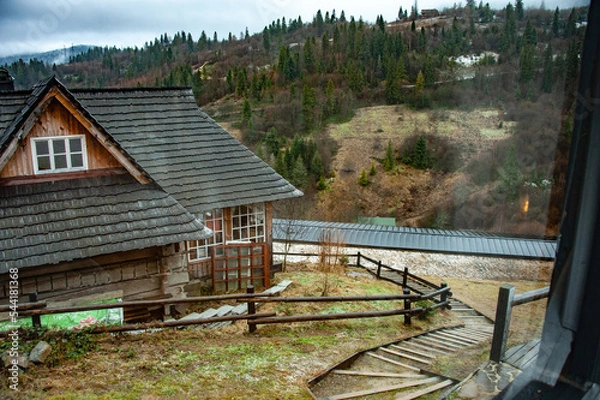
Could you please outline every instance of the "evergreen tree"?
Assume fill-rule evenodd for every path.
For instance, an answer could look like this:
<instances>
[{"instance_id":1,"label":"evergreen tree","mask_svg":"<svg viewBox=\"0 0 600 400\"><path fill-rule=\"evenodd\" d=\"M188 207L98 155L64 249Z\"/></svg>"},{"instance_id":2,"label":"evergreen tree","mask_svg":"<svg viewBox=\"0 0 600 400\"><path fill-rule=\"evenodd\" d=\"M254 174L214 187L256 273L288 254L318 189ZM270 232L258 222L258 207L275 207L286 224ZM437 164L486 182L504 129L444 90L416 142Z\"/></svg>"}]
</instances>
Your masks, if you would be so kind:
<instances>
[{"instance_id":1,"label":"evergreen tree","mask_svg":"<svg viewBox=\"0 0 600 400\"><path fill-rule=\"evenodd\" d=\"M520 188L523 178L516 154L515 146L512 145L505 159L503 166L498 170L499 180L499 192L505 194L508 200L513 201L518 198Z\"/></svg>"},{"instance_id":2,"label":"evergreen tree","mask_svg":"<svg viewBox=\"0 0 600 400\"><path fill-rule=\"evenodd\" d=\"M396 164L396 160L391 140L388 142L388 146L387 148L385 157L383 161L383 165L384 171L388 172L393 170L394 169Z\"/></svg>"},{"instance_id":3,"label":"evergreen tree","mask_svg":"<svg viewBox=\"0 0 600 400\"><path fill-rule=\"evenodd\" d=\"M515 10L516 18L518 21L522 21L524 17L524 10L523 1L521 0L516 0Z\"/></svg>"},{"instance_id":4,"label":"evergreen tree","mask_svg":"<svg viewBox=\"0 0 600 400\"><path fill-rule=\"evenodd\" d=\"M553 88L554 82L554 70L552 48L550 43L549 43L544 53L544 61L542 77L542 85L541 90L546 93L551 93Z\"/></svg>"},{"instance_id":5,"label":"evergreen tree","mask_svg":"<svg viewBox=\"0 0 600 400\"><path fill-rule=\"evenodd\" d=\"M313 113L314 108L317 102L315 89L305 84L302 91L302 122L303 130L307 132L311 130L314 126Z\"/></svg>"},{"instance_id":6,"label":"evergreen tree","mask_svg":"<svg viewBox=\"0 0 600 400\"><path fill-rule=\"evenodd\" d=\"M422 135L415 144L412 160L412 165L419 169L426 169L431 167L432 165L431 159L428 154L426 140Z\"/></svg>"},{"instance_id":7,"label":"evergreen tree","mask_svg":"<svg viewBox=\"0 0 600 400\"><path fill-rule=\"evenodd\" d=\"M308 177L308 172L305 166L302 156L297 157L293 167L290 179L292 184L297 187L302 188L306 186Z\"/></svg>"},{"instance_id":8,"label":"evergreen tree","mask_svg":"<svg viewBox=\"0 0 600 400\"><path fill-rule=\"evenodd\" d=\"M264 49L267 54L270 52L271 46L271 35L269 30L265 27L263 31L263 47Z\"/></svg>"},{"instance_id":9,"label":"evergreen tree","mask_svg":"<svg viewBox=\"0 0 600 400\"><path fill-rule=\"evenodd\" d=\"M575 35L576 33L576 26L577 18L575 9L573 8L570 13L565 27L564 34L565 38L568 38Z\"/></svg>"},{"instance_id":10,"label":"evergreen tree","mask_svg":"<svg viewBox=\"0 0 600 400\"><path fill-rule=\"evenodd\" d=\"M325 119L336 114L336 110L335 87L333 81L329 79L325 90L325 94L324 115Z\"/></svg>"},{"instance_id":11,"label":"evergreen tree","mask_svg":"<svg viewBox=\"0 0 600 400\"><path fill-rule=\"evenodd\" d=\"M311 74L315 72L315 56L313 48L313 43L314 37L308 37L305 42L303 50L304 65L307 72Z\"/></svg>"},{"instance_id":12,"label":"evergreen tree","mask_svg":"<svg viewBox=\"0 0 600 400\"><path fill-rule=\"evenodd\" d=\"M524 46L521 48L520 59L520 76L519 78L522 83L526 83L531 81L534 77L535 73L535 63L534 48L531 46Z\"/></svg>"},{"instance_id":13,"label":"evergreen tree","mask_svg":"<svg viewBox=\"0 0 600 400\"><path fill-rule=\"evenodd\" d=\"M310 171L313 176L318 179L324 176L324 166L319 152L317 151L316 150L312 158L311 166Z\"/></svg>"},{"instance_id":14,"label":"evergreen tree","mask_svg":"<svg viewBox=\"0 0 600 400\"><path fill-rule=\"evenodd\" d=\"M376 175L377 172L376 169L374 162L371 162L371 166L370 168L369 175L372 176Z\"/></svg>"},{"instance_id":15,"label":"evergreen tree","mask_svg":"<svg viewBox=\"0 0 600 400\"><path fill-rule=\"evenodd\" d=\"M243 128L247 127L248 122L252 119L252 111L250 103L248 99L244 99L242 112L242 116L241 125Z\"/></svg>"},{"instance_id":16,"label":"evergreen tree","mask_svg":"<svg viewBox=\"0 0 600 400\"><path fill-rule=\"evenodd\" d=\"M422 71L419 71L419 72L416 79L415 86L415 94L419 95L420 94L421 94L424 88L425 80L424 76Z\"/></svg>"},{"instance_id":17,"label":"evergreen tree","mask_svg":"<svg viewBox=\"0 0 600 400\"><path fill-rule=\"evenodd\" d=\"M500 46L502 51L505 51L509 49L511 45L515 44L516 40L516 24L514 8L510 2L505 8L505 23L503 32L501 38L501 44Z\"/></svg>"},{"instance_id":18,"label":"evergreen tree","mask_svg":"<svg viewBox=\"0 0 600 400\"><path fill-rule=\"evenodd\" d=\"M359 185L364 187L369 185L370 182L365 169L362 169L361 174L358 181Z\"/></svg>"},{"instance_id":19,"label":"evergreen tree","mask_svg":"<svg viewBox=\"0 0 600 400\"><path fill-rule=\"evenodd\" d=\"M527 22L524 35L525 44L534 46L537 45L538 41L537 32L529 20L527 20Z\"/></svg>"},{"instance_id":20,"label":"evergreen tree","mask_svg":"<svg viewBox=\"0 0 600 400\"><path fill-rule=\"evenodd\" d=\"M560 22L559 18L560 16L560 12L559 7L556 7L553 18L552 27L552 32L554 37L558 37L559 36Z\"/></svg>"}]
</instances>

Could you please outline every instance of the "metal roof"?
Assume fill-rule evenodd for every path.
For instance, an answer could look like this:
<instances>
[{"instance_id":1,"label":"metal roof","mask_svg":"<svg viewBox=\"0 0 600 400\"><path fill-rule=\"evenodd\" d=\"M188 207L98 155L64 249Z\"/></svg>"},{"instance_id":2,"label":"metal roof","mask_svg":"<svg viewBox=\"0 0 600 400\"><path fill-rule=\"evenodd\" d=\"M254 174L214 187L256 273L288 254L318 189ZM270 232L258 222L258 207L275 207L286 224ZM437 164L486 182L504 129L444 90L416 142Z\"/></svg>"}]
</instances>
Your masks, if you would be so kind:
<instances>
[{"instance_id":1,"label":"metal roof","mask_svg":"<svg viewBox=\"0 0 600 400\"><path fill-rule=\"evenodd\" d=\"M323 233L329 231L347 246L457 254L463 254L485 256L553 260L556 252L556 240L550 240L510 237L483 232L442 230L421 228L399 227L388 227L362 224L296 220L273 219L273 240L278 241L287 241L303 243L319 243Z\"/></svg>"}]
</instances>

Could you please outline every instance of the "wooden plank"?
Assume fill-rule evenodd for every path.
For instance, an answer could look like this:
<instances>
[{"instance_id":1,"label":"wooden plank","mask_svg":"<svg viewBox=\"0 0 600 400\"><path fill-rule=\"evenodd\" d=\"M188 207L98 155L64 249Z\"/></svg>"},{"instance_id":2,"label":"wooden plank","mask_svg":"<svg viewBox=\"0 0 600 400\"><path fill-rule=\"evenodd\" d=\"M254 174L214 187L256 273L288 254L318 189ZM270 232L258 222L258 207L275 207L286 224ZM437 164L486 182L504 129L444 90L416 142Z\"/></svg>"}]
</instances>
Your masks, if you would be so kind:
<instances>
[{"instance_id":1,"label":"wooden plank","mask_svg":"<svg viewBox=\"0 0 600 400\"><path fill-rule=\"evenodd\" d=\"M426 378L426 375L407 373L396 373L380 372L370 371L348 370L333 370L332 373L340 375L363 376L375 377L398 378L410 378L417 379Z\"/></svg>"},{"instance_id":2,"label":"wooden plank","mask_svg":"<svg viewBox=\"0 0 600 400\"><path fill-rule=\"evenodd\" d=\"M433 332L428 335L441 341L447 342L445 343L447 344L454 344L458 346L463 347L471 345L469 342L455 338L451 338L444 335L443 336L441 332Z\"/></svg>"},{"instance_id":3,"label":"wooden plank","mask_svg":"<svg viewBox=\"0 0 600 400\"><path fill-rule=\"evenodd\" d=\"M473 340L477 342L478 342L489 339L490 335L485 336L487 335L472 334L474 333L464 331L460 329L454 329L456 330L451 330L447 331L447 333L467 339Z\"/></svg>"},{"instance_id":4,"label":"wooden plank","mask_svg":"<svg viewBox=\"0 0 600 400\"><path fill-rule=\"evenodd\" d=\"M416 391L409 393L405 395L400 395L395 397L395 400L413 400L425 395L431 393L449 386L453 384L453 380L446 380L432 386Z\"/></svg>"},{"instance_id":5,"label":"wooden plank","mask_svg":"<svg viewBox=\"0 0 600 400\"><path fill-rule=\"evenodd\" d=\"M449 332L435 332L440 336L447 337L448 339L453 340L458 343L463 342L461 343L466 343L477 344L481 341L470 338L468 338L458 334Z\"/></svg>"},{"instance_id":6,"label":"wooden plank","mask_svg":"<svg viewBox=\"0 0 600 400\"><path fill-rule=\"evenodd\" d=\"M422 350L427 351L433 352L444 355L448 353L448 351L440 349L439 349L429 346L424 345L411 340L407 340L407 341L402 342L413 347L415 347Z\"/></svg>"},{"instance_id":7,"label":"wooden plank","mask_svg":"<svg viewBox=\"0 0 600 400\"><path fill-rule=\"evenodd\" d=\"M396 345L390 345L390 347L391 347L398 350L407 352L415 354L415 355L433 359L437 357L437 355L434 355L415 350L409 348L403 347ZM401 344L403 343L398 343Z\"/></svg>"},{"instance_id":8,"label":"wooden plank","mask_svg":"<svg viewBox=\"0 0 600 400\"><path fill-rule=\"evenodd\" d=\"M431 345L437 347L445 349L445 350L454 351L461 349L461 348L465 346L460 346L449 343L443 340L430 336L430 334L428 334L424 336L417 339L415 340L419 340L423 342L427 345Z\"/></svg>"},{"instance_id":9,"label":"wooden plank","mask_svg":"<svg viewBox=\"0 0 600 400\"><path fill-rule=\"evenodd\" d=\"M389 348L381 347L380 350L392 355L407 359L427 365L431 365L431 360L427 360L417 357L404 353L388 349Z\"/></svg>"},{"instance_id":10,"label":"wooden plank","mask_svg":"<svg viewBox=\"0 0 600 400\"><path fill-rule=\"evenodd\" d=\"M421 370L420 368L416 367L396 361L388 358L371 352L367 352L366 354L372 357L388 363L403 367L409 369L420 372Z\"/></svg>"},{"instance_id":11,"label":"wooden plank","mask_svg":"<svg viewBox=\"0 0 600 400\"><path fill-rule=\"evenodd\" d=\"M438 382L440 378L434 377L421 380L408 382L401 384L385 386L380 387L376 388L347 393L336 395L327 396L327 399L332 400L338 400L349 399L364 396L375 394L388 392L407 388L417 386Z\"/></svg>"}]
</instances>

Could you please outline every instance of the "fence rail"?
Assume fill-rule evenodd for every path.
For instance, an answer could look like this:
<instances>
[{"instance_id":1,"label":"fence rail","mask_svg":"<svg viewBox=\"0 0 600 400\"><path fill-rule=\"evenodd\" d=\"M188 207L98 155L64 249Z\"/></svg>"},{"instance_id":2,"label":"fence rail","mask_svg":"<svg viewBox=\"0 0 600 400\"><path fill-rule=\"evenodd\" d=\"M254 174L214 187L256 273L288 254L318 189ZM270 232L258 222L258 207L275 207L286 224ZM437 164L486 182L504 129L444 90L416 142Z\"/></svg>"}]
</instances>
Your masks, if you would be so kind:
<instances>
[{"instance_id":1,"label":"fence rail","mask_svg":"<svg viewBox=\"0 0 600 400\"><path fill-rule=\"evenodd\" d=\"M118 332L132 330L171 327L248 319L249 331L254 332L258 324L265 324L378 317L404 315L404 323L410 326L412 317L424 312L442 307L449 307L448 297L451 296L450 288L443 284L439 286L409 273L407 267L400 271L359 253L344 255L349 258L356 258L356 266L371 271L364 263L373 263L377 268L376 278L381 278L382 268L397 273L402 277L403 294L393 295L356 296L306 297L272 297L268 294L254 293L254 286L248 285L246 294L237 294L169 299L146 300L64 307L49 307L45 301L37 301L35 294L31 294L29 303L19 304L19 316L31 317L34 327L41 327L40 316L46 315L119 308L161 306L229 300L248 303L248 314L190 320L179 320L115 326L96 326L91 329L90 333L111 332ZM403 301L403 307L398 309L347 313L289 316L278 316L274 313L256 313L257 303L339 302L344 303L358 301L370 302L397 300ZM412 293L406 285L408 278L433 290L426 293ZM421 300L432 300L435 304L429 307L412 308L412 303ZM11 307L7 305L0 305L0 312L10 311ZM288 253L287 255L318 256L318 254ZM286 254L277 252L273 255Z\"/></svg>"},{"instance_id":2,"label":"fence rail","mask_svg":"<svg viewBox=\"0 0 600 400\"><path fill-rule=\"evenodd\" d=\"M492 344L490 354L490 360L500 363L505 353L509 331L512 309L515 306L546 298L549 296L550 287L546 287L519 294L515 294L515 287L505 283L499 290Z\"/></svg>"}]
</instances>

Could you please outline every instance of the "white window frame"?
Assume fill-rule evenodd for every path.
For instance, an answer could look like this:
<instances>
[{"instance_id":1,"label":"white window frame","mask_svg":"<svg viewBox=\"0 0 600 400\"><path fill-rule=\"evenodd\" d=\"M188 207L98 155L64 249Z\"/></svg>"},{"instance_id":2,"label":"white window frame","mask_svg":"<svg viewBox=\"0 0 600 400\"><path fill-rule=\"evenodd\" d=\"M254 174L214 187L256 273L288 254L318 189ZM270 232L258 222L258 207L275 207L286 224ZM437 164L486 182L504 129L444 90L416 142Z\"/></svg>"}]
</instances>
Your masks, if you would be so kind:
<instances>
[{"instance_id":1,"label":"white window frame","mask_svg":"<svg viewBox=\"0 0 600 400\"><path fill-rule=\"evenodd\" d=\"M262 243L266 241L266 222L265 203L258 203L254 204L232 207L232 221L231 234L232 242L243 242Z\"/></svg>"},{"instance_id":2,"label":"white window frame","mask_svg":"<svg viewBox=\"0 0 600 400\"><path fill-rule=\"evenodd\" d=\"M43 174L47 174L64 172L83 171L88 170L88 165L85 135L67 135L63 136L58 136L31 138L32 157L33 159L34 171L36 175ZM64 141L67 168L55 168L56 156L57 156L63 153L55 153L52 142L58 140ZM39 163L39 158L44 156L49 157L50 165L50 169L40 170ZM40 142L47 142L49 154L38 154L36 144ZM70 146L70 139L80 139L81 147L81 151L71 151ZM72 156L76 154L81 154L82 158L82 166L78 167L72 167Z\"/></svg>"},{"instance_id":3,"label":"white window frame","mask_svg":"<svg viewBox=\"0 0 600 400\"><path fill-rule=\"evenodd\" d=\"M205 226L212 230L212 236L206 239L189 241L187 242L188 250L188 262L197 262L206 260L211 258L210 247L225 244L225 225L223 209L215 209L202 214L198 219L202 221Z\"/></svg>"}]
</instances>

